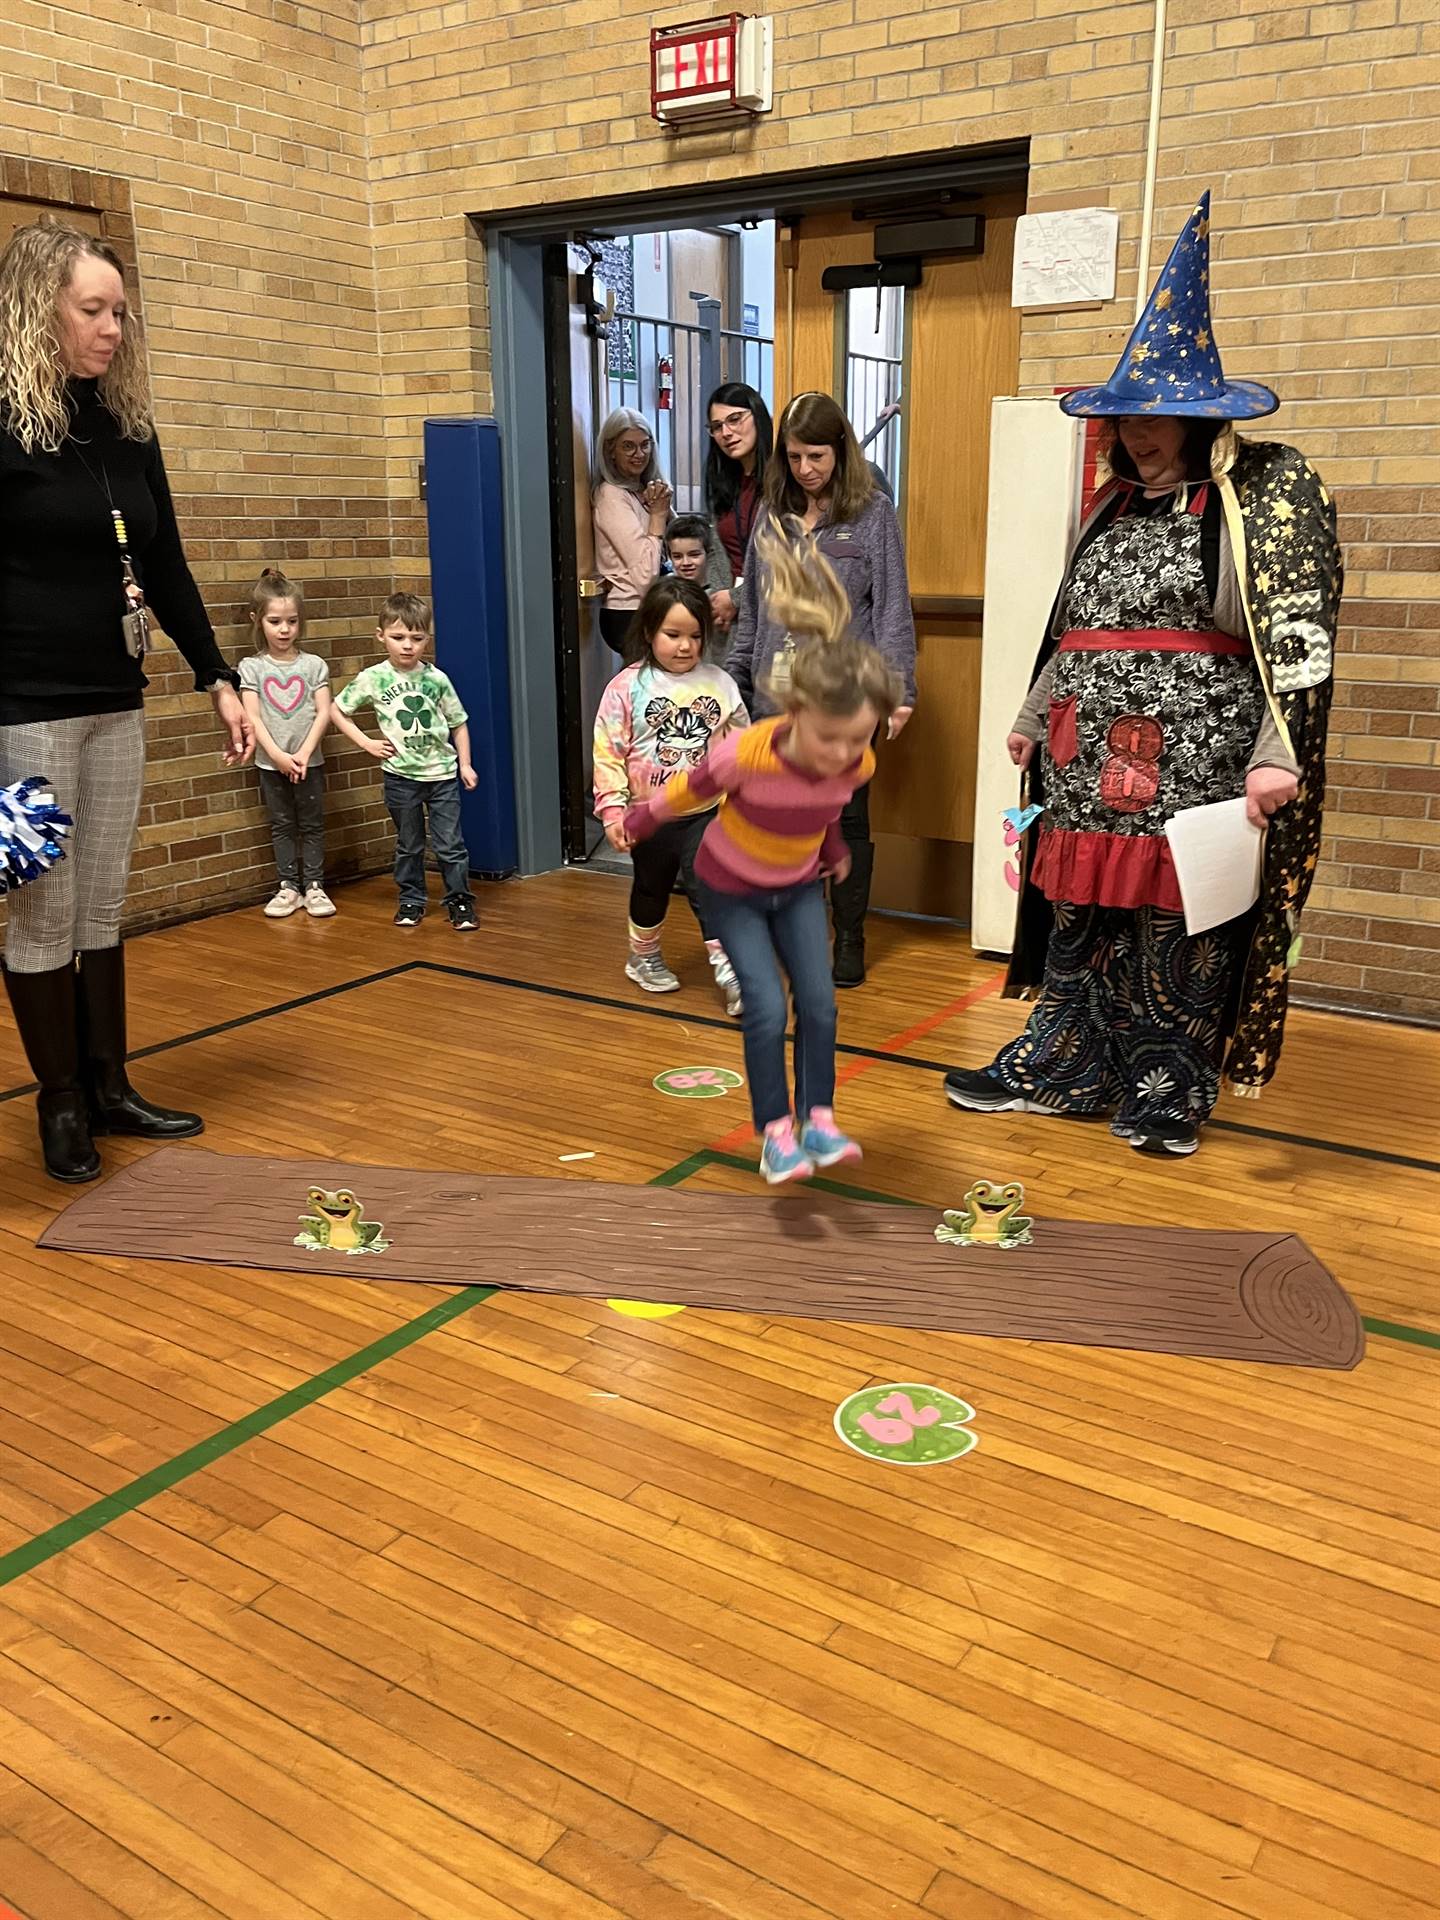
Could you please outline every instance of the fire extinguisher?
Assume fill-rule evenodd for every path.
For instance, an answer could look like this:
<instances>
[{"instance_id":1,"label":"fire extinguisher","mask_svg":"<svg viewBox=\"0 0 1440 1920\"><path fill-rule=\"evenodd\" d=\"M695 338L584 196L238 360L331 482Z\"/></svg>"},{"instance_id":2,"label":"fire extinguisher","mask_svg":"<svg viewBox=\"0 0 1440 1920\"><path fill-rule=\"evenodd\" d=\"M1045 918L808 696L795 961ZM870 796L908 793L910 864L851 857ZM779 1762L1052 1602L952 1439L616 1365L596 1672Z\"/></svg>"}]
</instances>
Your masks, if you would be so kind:
<instances>
[{"instance_id":1,"label":"fire extinguisher","mask_svg":"<svg viewBox=\"0 0 1440 1920\"><path fill-rule=\"evenodd\" d=\"M672 398L674 382L674 369L672 359L667 355L660 358L657 364L657 403L659 411L670 411L672 407Z\"/></svg>"}]
</instances>

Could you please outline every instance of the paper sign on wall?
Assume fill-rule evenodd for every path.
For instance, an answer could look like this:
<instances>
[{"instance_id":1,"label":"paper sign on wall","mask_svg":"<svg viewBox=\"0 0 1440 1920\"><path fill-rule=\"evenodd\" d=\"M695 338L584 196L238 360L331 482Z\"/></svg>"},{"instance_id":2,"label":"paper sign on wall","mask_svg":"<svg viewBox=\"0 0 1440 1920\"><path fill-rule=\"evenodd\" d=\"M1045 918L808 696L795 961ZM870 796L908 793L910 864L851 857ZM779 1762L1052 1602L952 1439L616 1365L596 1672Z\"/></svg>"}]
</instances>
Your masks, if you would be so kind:
<instances>
[{"instance_id":1,"label":"paper sign on wall","mask_svg":"<svg viewBox=\"0 0 1440 1920\"><path fill-rule=\"evenodd\" d=\"M1112 208L1094 208L1024 215L1017 220L1012 273L1012 306L1027 308L1099 303L1114 299L1119 216Z\"/></svg>"}]
</instances>

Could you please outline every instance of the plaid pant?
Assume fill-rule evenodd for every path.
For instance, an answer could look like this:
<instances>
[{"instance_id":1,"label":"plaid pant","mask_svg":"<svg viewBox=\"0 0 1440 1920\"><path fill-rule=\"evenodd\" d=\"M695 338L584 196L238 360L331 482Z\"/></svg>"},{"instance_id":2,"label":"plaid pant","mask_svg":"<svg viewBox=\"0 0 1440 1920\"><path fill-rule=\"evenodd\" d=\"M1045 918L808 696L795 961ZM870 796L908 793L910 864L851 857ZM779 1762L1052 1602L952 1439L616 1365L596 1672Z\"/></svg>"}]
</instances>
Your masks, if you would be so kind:
<instances>
[{"instance_id":1,"label":"plaid pant","mask_svg":"<svg viewBox=\"0 0 1440 1920\"><path fill-rule=\"evenodd\" d=\"M40 879L8 896L5 951L6 967L17 973L43 973L65 965L76 952L110 948L120 942L120 924L143 785L145 752L143 714L136 710L0 726L0 786L38 774L52 786L57 802L76 822L63 860Z\"/></svg>"}]
</instances>

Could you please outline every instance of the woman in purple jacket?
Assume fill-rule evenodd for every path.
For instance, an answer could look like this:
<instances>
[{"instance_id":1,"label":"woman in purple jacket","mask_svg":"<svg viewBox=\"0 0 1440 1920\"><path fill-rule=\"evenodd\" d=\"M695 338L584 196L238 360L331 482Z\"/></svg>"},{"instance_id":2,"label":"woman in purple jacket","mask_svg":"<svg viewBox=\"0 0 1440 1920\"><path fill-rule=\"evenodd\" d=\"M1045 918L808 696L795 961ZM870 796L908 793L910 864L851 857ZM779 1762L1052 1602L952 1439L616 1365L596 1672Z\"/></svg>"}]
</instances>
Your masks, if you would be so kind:
<instances>
[{"instance_id":1,"label":"woman in purple jacket","mask_svg":"<svg viewBox=\"0 0 1440 1920\"><path fill-rule=\"evenodd\" d=\"M888 738L896 737L912 713L915 697L915 636L903 547L894 507L878 489L845 413L829 395L812 391L794 398L782 414L763 485L764 505L752 530L733 642L726 664L754 718L777 710L769 691L784 688L793 645L782 623L769 614L766 570L756 557L756 539L768 527L808 532L845 587L852 609L851 636L879 651L902 682L904 703L889 717ZM837 987L859 986L865 978L864 930L874 858L866 785L857 791L842 813L840 825L852 859L848 879L830 886L834 930L833 975Z\"/></svg>"}]
</instances>

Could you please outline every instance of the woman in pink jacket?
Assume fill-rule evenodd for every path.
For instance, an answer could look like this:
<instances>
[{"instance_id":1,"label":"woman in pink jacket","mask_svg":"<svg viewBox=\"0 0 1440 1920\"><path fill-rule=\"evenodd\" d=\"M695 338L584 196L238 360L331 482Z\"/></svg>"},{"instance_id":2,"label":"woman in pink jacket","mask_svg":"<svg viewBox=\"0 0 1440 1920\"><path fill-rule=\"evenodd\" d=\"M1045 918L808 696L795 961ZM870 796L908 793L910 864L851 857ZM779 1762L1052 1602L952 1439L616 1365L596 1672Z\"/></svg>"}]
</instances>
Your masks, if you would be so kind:
<instances>
[{"instance_id":1,"label":"woman in pink jacket","mask_svg":"<svg viewBox=\"0 0 1440 1920\"><path fill-rule=\"evenodd\" d=\"M664 534L670 514L671 489L660 475L652 433L642 414L622 406L607 416L598 438L597 461L600 477L592 498L596 563L607 584L600 620L601 636L614 651L621 652L633 617L651 583L661 572Z\"/></svg>"}]
</instances>

